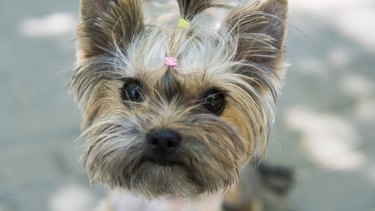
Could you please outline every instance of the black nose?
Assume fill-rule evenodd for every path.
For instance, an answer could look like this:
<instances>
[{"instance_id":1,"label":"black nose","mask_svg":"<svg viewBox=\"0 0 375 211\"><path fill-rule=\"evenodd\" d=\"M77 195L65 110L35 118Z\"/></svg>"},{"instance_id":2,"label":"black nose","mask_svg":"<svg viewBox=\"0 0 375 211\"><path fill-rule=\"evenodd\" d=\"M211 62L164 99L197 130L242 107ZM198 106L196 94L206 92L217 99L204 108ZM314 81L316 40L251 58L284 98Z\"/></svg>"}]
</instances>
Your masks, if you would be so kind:
<instances>
[{"instance_id":1,"label":"black nose","mask_svg":"<svg viewBox=\"0 0 375 211\"><path fill-rule=\"evenodd\" d=\"M162 155L166 153L170 153L176 150L181 142L181 138L180 134L170 129L160 129L158 130L154 130L150 132L147 136L147 142L151 150L158 154Z\"/></svg>"}]
</instances>

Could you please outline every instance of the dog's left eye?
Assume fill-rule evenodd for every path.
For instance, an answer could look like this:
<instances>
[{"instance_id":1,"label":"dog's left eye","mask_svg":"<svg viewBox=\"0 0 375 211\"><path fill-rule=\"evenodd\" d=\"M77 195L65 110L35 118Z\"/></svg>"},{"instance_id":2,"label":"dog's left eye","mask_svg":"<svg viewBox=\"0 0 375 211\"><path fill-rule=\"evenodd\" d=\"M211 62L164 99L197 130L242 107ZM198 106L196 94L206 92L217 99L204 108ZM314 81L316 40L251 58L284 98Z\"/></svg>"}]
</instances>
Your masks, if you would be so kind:
<instances>
[{"instance_id":1,"label":"dog's left eye","mask_svg":"<svg viewBox=\"0 0 375 211\"><path fill-rule=\"evenodd\" d=\"M206 96L203 101L203 105L205 106L207 110L217 115L220 115L223 111L224 110L226 101L225 100L225 93L219 90L210 90L212 91L207 92Z\"/></svg>"},{"instance_id":2,"label":"dog's left eye","mask_svg":"<svg viewBox=\"0 0 375 211\"><path fill-rule=\"evenodd\" d=\"M143 99L143 90L139 82L134 80L129 80L128 82L127 80L121 90L122 94L122 99L128 101L137 102L141 102Z\"/></svg>"}]
</instances>

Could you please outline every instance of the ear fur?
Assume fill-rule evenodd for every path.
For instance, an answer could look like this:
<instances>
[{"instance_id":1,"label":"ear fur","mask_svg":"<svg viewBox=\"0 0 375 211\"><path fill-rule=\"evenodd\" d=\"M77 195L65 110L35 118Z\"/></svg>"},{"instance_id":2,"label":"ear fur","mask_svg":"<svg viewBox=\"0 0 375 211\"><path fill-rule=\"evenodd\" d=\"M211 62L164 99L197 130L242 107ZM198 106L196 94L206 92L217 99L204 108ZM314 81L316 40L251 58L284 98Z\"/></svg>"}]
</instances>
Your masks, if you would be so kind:
<instances>
[{"instance_id":1,"label":"ear fur","mask_svg":"<svg viewBox=\"0 0 375 211\"><path fill-rule=\"evenodd\" d=\"M144 27L143 0L80 0L80 24L77 31L78 39L78 61L102 54L109 53L115 49L122 48L120 49L126 48L129 43L138 35L140 34Z\"/></svg>"},{"instance_id":2,"label":"ear fur","mask_svg":"<svg viewBox=\"0 0 375 211\"><path fill-rule=\"evenodd\" d=\"M254 3L246 3L233 10L227 17L224 24L236 35L238 36L238 43L237 52L235 58L237 60L252 62L266 65L274 70L280 75L282 75L284 67L282 67L284 59L286 30L286 24L288 8L288 4L287 0L258 0Z\"/></svg>"},{"instance_id":3,"label":"ear fur","mask_svg":"<svg viewBox=\"0 0 375 211\"><path fill-rule=\"evenodd\" d=\"M191 20L198 14L207 9L213 7L229 7L228 1L226 0L177 0L179 6L181 19L182 18L183 18L190 21Z\"/></svg>"},{"instance_id":4,"label":"ear fur","mask_svg":"<svg viewBox=\"0 0 375 211\"><path fill-rule=\"evenodd\" d=\"M96 19L98 16L99 18L101 14L106 11L108 6L111 1L117 1L115 0L81 0L80 3L80 19L86 21Z\"/></svg>"}]
</instances>

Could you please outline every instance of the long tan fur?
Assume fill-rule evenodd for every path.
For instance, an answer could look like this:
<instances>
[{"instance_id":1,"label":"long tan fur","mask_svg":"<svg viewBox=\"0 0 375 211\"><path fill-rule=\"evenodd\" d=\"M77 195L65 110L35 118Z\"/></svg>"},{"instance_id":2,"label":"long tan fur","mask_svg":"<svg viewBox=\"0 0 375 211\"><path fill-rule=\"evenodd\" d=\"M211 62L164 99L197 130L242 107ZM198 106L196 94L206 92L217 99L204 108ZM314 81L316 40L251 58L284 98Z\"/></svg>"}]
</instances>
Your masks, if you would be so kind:
<instances>
[{"instance_id":1,"label":"long tan fur","mask_svg":"<svg viewBox=\"0 0 375 211\"><path fill-rule=\"evenodd\" d=\"M215 192L228 188L239 180L239 171L254 153L258 142L267 143L269 131L274 117L274 108L283 80L284 45L287 7L287 1L271 0L257 4L245 2L232 10L218 29L210 31L196 20L194 27L187 29L180 29L173 26L146 26L143 21L142 3L138 0L81 0L80 24L78 30L78 47L77 66L71 81L71 90L84 114L83 126L87 140L83 156L84 163L92 182L99 182L112 187L121 187L151 197L175 194L187 197L195 197L201 194ZM179 160L180 166L161 167L145 161L146 135L155 128L169 128L179 132L183 138ZM220 116L207 112L201 105L202 99L213 88L225 91L226 107ZM224 5L219 1L180 1L181 16L189 20L206 8ZM124 101L121 97L121 89L130 79L140 81L145 99L141 102ZM166 56L175 57L178 61L178 67L166 67L162 61Z\"/></svg>"}]
</instances>

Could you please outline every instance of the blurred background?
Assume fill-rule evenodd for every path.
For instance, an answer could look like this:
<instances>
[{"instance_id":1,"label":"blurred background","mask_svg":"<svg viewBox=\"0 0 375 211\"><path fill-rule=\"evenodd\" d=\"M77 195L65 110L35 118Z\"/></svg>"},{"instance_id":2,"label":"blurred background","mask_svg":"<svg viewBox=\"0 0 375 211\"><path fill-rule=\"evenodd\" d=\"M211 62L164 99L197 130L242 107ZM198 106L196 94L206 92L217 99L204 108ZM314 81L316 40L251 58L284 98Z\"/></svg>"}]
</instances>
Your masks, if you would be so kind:
<instances>
[{"instance_id":1,"label":"blurred background","mask_svg":"<svg viewBox=\"0 0 375 211\"><path fill-rule=\"evenodd\" d=\"M297 211L375 211L375 40L375 0L290 0L290 18L287 57L291 65L278 109L276 125L266 158L270 163L288 166L294 169L296 174L296 183L289 197L291 207ZM67 91L68 74L74 62L75 32L79 2L75 0L38 0L22 1L0 0L0 211L90 211L105 194L105 190L99 187L90 187L79 157L82 141L74 142L79 135L80 114ZM175 15L177 11L176 2L167 0L151 0L147 12L161 20Z\"/></svg>"}]
</instances>

